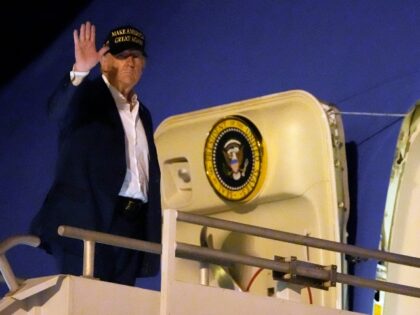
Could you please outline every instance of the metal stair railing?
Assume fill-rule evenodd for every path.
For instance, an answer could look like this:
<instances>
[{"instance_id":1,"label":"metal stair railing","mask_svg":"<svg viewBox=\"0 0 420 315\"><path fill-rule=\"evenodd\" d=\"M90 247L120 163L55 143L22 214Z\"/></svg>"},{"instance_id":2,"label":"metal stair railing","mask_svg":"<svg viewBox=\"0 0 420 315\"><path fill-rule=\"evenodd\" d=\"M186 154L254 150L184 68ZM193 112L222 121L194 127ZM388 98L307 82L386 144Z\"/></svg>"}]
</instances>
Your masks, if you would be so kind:
<instances>
[{"instance_id":1,"label":"metal stair railing","mask_svg":"<svg viewBox=\"0 0 420 315\"><path fill-rule=\"evenodd\" d=\"M18 245L28 245L34 247L38 247L40 243L40 239L38 237L29 235L22 235L18 236L13 236L8 238L4 240L0 243L0 271L2 276L8 287L10 292L16 291L19 287L18 279L16 278L10 265L5 255L8 250Z\"/></svg>"},{"instance_id":2,"label":"metal stair railing","mask_svg":"<svg viewBox=\"0 0 420 315\"><path fill-rule=\"evenodd\" d=\"M293 272L293 276L299 276L333 285L337 282L350 285L366 287L389 292L416 297L420 297L420 288L382 281L368 279L336 272L334 266L320 266L308 263L301 263L294 261L280 261L246 255L236 254L214 249L192 245L176 241L176 248L175 253L176 257L190 259L198 261L226 265L237 263L268 269L285 274ZM175 211L176 222L178 221L237 232L280 241L338 252L362 258L381 260L414 267L420 267L420 258L381 251L362 248L355 246L292 233L284 232L200 215L170 210L165 211ZM60 226L58 230L59 235L84 241L83 276L92 278L94 274L94 263L95 243L99 243L158 254L162 254L162 245L115 235L66 226ZM5 255L8 250L18 245L27 245L35 247L39 246L40 242L39 237L28 235L10 237L0 243L0 271L10 291L14 292L19 288L19 284Z\"/></svg>"},{"instance_id":3,"label":"metal stair railing","mask_svg":"<svg viewBox=\"0 0 420 315\"><path fill-rule=\"evenodd\" d=\"M336 272L333 265L320 268L316 265L306 264L298 264L292 265L292 262L272 260L253 256L230 253L219 250L197 246L176 241L176 257L218 264L226 264L239 263L272 270L283 273L289 273L292 269L295 275L322 281L333 285L337 282L350 285L366 287L389 292L416 297L420 297L420 288L382 281L368 279ZM229 221L188 213L176 211L176 220L194 224L243 233L266 238L338 252L369 259L377 259L420 268L420 258L375 250L366 249L351 245L285 232ZM162 245L144 241L66 226L59 226L59 235L83 240L85 244L84 251L83 276L93 277L94 247L96 242L111 245L158 254L162 253Z\"/></svg>"}]
</instances>

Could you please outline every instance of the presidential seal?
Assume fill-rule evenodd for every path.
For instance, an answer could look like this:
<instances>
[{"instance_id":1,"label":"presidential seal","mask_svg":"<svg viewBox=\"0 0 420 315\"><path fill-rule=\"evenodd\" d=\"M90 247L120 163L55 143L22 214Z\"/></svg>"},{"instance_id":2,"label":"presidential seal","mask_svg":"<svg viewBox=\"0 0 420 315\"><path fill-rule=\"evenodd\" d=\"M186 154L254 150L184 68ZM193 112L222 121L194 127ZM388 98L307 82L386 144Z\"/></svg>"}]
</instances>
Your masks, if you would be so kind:
<instances>
[{"instance_id":1,"label":"presidential seal","mask_svg":"<svg viewBox=\"0 0 420 315\"><path fill-rule=\"evenodd\" d=\"M262 138L258 130L253 123L246 118L241 116L229 116L217 122L210 131L205 143L204 154L204 163L206 174L211 185L219 196L230 201L245 201L251 199L257 192L260 186L261 182L262 169L264 165L263 158L263 151Z\"/></svg>"}]
</instances>

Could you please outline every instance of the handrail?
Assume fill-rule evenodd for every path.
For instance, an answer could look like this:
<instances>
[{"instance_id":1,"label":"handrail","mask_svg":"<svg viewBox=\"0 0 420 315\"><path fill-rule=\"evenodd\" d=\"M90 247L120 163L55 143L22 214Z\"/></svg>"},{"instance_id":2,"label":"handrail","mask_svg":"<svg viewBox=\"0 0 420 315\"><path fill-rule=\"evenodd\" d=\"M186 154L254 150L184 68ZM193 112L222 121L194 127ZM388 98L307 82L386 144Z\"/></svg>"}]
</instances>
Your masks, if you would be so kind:
<instances>
[{"instance_id":1,"label":"handrail","mask_svg":"<svg viewBox=\"0 0 420 315\"><path fill-rule=\"evenodd\" d=\"M38 247L40 243L40 239L38 237L30 235L17 235L8 238L4 240L0 243L0 255L2 255L6 253L9 249L18 245L26 245L34 247Z\"/></svg>"},{"instance_id":2,"label":"handrail","mask_svg":"<svg viewBox=\"0 0 420 315\"><path fill-rule=\"evenodd\" d=\"M176 257L185 258L219 264L238 263L285 273L290 272L290 263L286 262L275 261L263 258L226 252L183 243L177 243L176 250ZM420 288L413 287L399 284L375 280L366 279L337 272L335 275L337 282L355 286L359 286L371 288L388 292L406 295L420 298ZM315 268L303 265L297 265L295 271L296 275L302 276L327 282L330 281L330 274L328 270Z\"/></svg>"},{"instance_id":3,"label":"handrail","mask_svg":"<svg viewBox=\"0 0 420 315\"><path fill-rule=\"evenodd\" d=\"M28 245L34 247L38 247L40 243L40 239L38 237L29 235L20 235L14 236L8 238L4 240L0 243L0 271L9 289L9 291L13 292L17 290L19 286L17 279L14 274L12 269L5 255L8 250L18 245Z\"/></svg>"},{"instance_id":4,"label":"handrail","mask_svg":"<svg viewBox=\"0 0 420 315\"><path fill-rule=\"evenodd\" d=\"M58 229L58 233L59 235L78 239L83 240L87 240L109 245L111 245L125 248L130 249L138 250L156 254L161 254L161 244L130 238L106 233L82 229L74 227L68 226L60 226Z\"/></svg>"},{"instance_id":5,"label":"handrail","mask_svg":"<svg viewBox=\"0 0 420 315\"><path fill-rule=\"evenodd\" d=\"M58 230L58 234L62 236L78 239L84 241L83 275L86 277L93 277L94 273L94 260L95 244L96 242L108 245L116 246L135 250L144 251L157 254L161 254L162 248L161 244L143 241L126 237L99 232L87 230L69 226L59 226Z\"/></svg>"},{"instance_id":6,"label":"handrail","mask_svg":"<svg viewBox=\"0 0 420 315\"><path fill-rule=\"evenodd\" d=\"M362 248L356 246L327 240L286 232L239 223L220 219L182 212L178 212L177 220L181 221L211 227L238 232L280 241L302 245L339 252L362 258L372 258L382 261L386 261L416 267L420 267L420 258L376 250Z\"/></svg>"},{"instance_id":7,"label":"handrail","mask_svg":"<svg viewBox=\"0 0 420 315\"><path fill-rule=\"evenodd\" d=\"M403 262L413 266L418 266L418 258L390 253L381 253L357 247L310 237L304 237L300 235L272 230L223 220L185 213L177 211L177 220L197 224L230 230L264 237L272 239L332 250L345 252L371 258L369 254L373 252L373 258L382 257L380 259L389 258L396 263L402 257ZM99 232L85 230L67 226L60 226L58 231L60 235L79 239L85 241L85 250L83 276L93 277L93 255L95 242L159 254L162 250L162 245ZM224 265L234 263L239 263L287 273L290 269L290 262L284 262L246 255L236 254L208 248L177 242L175 253L176 257ZM371 288L394 293L416 297L420 297L420 288L376 280L371 280L336 272L334 281L346 284ZM331 280L331 273L327 270L303 265L297 265L294 271L298 275L327 282ZM296 239L292 239L295 235Z\"/></svg>"}]
</instances>

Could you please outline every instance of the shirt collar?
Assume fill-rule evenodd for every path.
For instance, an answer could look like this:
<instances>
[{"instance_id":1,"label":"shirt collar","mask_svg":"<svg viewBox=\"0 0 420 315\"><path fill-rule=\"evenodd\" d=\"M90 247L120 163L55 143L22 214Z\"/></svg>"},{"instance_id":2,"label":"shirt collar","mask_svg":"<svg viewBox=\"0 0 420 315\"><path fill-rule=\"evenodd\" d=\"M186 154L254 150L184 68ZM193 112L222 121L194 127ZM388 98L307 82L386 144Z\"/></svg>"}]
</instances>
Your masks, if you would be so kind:
<instances>
[{"instance_id":1,"label":"shirt collar","mask_svg":"<svg viewBox=\"0 0 420 315\"><path fill-rule=\"evenodd\" d=\"M105 75L102 74L102 77L105 83L109 89L113 97L115 102L118 109L123 110L129 110L130 108L130 104L134 104L133 109L133 111L137 113L139 109L139 104L138 97L136 93L133 93L130 102L113 86L111 85Z\"/></svg>"}]
</instances>

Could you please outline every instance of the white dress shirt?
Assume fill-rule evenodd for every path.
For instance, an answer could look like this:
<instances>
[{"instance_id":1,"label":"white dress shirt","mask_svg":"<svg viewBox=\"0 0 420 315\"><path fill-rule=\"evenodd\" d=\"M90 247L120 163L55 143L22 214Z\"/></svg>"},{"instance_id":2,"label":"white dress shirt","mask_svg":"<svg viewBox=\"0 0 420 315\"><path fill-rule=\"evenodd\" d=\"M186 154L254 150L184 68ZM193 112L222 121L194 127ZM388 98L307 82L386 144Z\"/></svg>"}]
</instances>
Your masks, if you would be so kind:
<instances>
[{"instance_id":1,"label":"white dress shirt","mask_svg":"<svg viewBox=\"0 0 420 315\"><path fill-rule=\"evenodd\" d=\"M140 199L147 203L148 182L149 174L148 175L149 157L148 144L144 128L138 114L139 108L139 102L136 94L134 94L129 102L117 89L110 85L106 77L102 75L105 82L109 88L115 101L124 128L125 134L126 161L127 165L126 175L119 195L136 199ZM130 110L131 105L132 109Z\"/></svg>"},{"instance_id":2,"label":"white dress shirt","mask_svg":"<svg viewBox=\"0 0 420 315\"><path fill-rule=\"evenodd\" d=\"M149 157L148 144L144 128L138 114L139 108L139 101L135 93L129 102L116 88L112 86L104 75L101 76L108 87L115 101L123 126L125 133L125 148L127 169L124 181L121 189L119 195L136 199L140 199L147 203L149 171ZM79 85L89 72L81 72L71 71L70 76L73 85ZM130 110L131 105L133 105L132 109Z\"/></svg>"}]
</instances>

